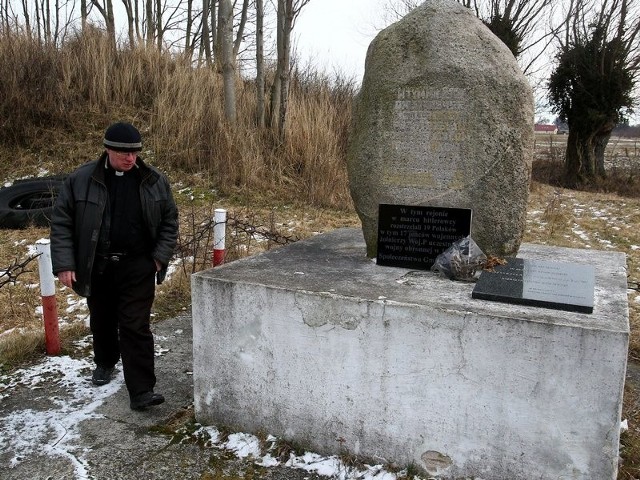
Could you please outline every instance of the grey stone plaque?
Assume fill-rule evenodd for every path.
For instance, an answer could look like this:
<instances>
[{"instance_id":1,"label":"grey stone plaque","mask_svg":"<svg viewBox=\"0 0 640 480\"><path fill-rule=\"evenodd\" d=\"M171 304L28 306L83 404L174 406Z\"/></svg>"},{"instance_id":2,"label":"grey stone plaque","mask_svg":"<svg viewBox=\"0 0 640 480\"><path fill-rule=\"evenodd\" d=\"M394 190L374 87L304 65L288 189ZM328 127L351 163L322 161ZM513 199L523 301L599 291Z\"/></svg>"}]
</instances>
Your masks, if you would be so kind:
<instances>
[{"instance_id":1,"label":"grey stone plaque","mask_svg":"<svg viewBox=\"0 0 640 480\"><path fill-rule=\"evenodd\" d=\"M483 271L472 293L472 298L519 304L586 313L593 313L595 274L593 266L588 265L515 258L510 258L506 265L497 266L494 271Z\"/></svg>"}]
</instances>

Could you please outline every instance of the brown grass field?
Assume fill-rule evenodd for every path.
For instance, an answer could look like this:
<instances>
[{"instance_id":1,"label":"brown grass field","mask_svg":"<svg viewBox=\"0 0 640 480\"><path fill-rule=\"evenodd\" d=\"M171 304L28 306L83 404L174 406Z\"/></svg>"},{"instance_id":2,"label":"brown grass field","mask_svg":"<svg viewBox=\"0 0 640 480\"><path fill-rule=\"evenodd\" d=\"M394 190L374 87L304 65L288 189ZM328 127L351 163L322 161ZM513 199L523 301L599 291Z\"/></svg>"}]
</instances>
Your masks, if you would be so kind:
<instances>
[{"instance_id":1,"label":"brown grass field","mask_svg":"<svg viewBox=\"0 0 640 480\"><path fill-rule=\"evenodd\" d=\"M279 144L268 129L260 130L253 125L255 98L251 82L237 81L238 124L228 126L222 113L220 80L215 71L194 68L182 59L143 49L112 52L99 34L89 34L72 40L57 51L18 36L0 36L0 178L4 184L23 177L65 173L99 154L104 127L117 118L137 123L145 138L144 158L168 173L180 209L181 235L173 275L159 290L153 316L158 321L190 308L189 274L209 266L212 244L209 224L214 208L227 208L231 220L227 238L228 261L343 226L359 227L348 192L345 156L354 86L340 79L329 79L311 72L294 72L286 143ZM640 365L640 145L640 139L612 138L607 155L608 178L583 191L563 189L559 183L566 136L539 135L536 139L536 151L527 216L526 242L600 250L617 250L627 254L630 335L629 358L630 372ZM0 287L0 371L8 372L17 367L37 360L45 354L36 262L31 262L15 282ZM629 430L622 435L620 479L640 478L640 385L630 378L625 389L624 418L629 420ZM71 352L71 340L87 334L87 310L83 302L71 292L60 287L57 297L64 352ZM31 228L23 230L0 230L0 269L29 257L34 241L49 235L47 228ZM119 75L108 75L115 64Z\"/></svg>"}]
</instances>

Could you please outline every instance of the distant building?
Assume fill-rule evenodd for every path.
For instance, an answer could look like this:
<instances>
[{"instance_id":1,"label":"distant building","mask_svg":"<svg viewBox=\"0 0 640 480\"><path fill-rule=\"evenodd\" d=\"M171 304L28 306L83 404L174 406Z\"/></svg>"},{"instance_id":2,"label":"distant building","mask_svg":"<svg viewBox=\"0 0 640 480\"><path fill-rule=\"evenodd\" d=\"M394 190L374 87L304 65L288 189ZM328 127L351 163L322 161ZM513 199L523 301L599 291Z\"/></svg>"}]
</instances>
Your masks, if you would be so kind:
<instances>
[{"instance_id":1,"label":"distant building","mask_svg":"<svg viewBox=\"0 0 640 480\"><path fill-rule=\"evenodd\" d=\"M558 132L558 127L557 125L549 124L535 124L534 129L535 133L542 133L557 134Z\"/></svg>"}]
</instances>

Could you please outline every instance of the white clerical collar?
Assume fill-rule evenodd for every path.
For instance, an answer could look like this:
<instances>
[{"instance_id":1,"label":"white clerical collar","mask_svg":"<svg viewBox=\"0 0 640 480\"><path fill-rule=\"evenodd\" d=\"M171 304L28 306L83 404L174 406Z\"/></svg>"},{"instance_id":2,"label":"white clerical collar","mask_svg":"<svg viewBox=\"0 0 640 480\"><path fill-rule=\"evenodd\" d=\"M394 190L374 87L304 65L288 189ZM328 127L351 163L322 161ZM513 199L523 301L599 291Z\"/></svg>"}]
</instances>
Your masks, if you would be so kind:
<instances>
[{"instance_id":1,"label":"white clerical collar","mask_svg":"<svg viewBox=\"0 0 640 480\"><path fill-rule=\"evenodd\" d=\"M125 172L123 171L119 171L114 168L110 165L108 157L105 159L105 163L104 167L106 171L107 170L110 169L114 171L116 176L124 176ZM137 168L138 168L137 162L134 166Z\"/></svg>"}]
</instances>

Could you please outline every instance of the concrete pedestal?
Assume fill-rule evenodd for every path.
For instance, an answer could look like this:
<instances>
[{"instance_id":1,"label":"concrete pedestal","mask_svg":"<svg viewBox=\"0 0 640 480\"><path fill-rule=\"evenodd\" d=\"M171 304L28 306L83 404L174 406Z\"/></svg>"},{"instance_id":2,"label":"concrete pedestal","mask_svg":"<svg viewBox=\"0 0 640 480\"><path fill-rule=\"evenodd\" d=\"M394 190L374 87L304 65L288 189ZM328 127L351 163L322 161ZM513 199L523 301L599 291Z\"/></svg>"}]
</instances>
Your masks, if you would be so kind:
<instances>
[{"instance_id":1,"label":"concrete pedestal","mask_svg":"<svg viewBox=\"0 0 640 480\"><path fill-rule=\"evenodd\" d=\"M542 479L616 479L619 429L629 333L625 257L622 253L522 245L519 257L592 264L597 272L594 314L575 313L471 299L472 284L448 281L431 273L379 266L365 256L365 245L360 230L342 229L192 276L195 411L199 423L225 425L246 432L267 432L325 454L349 452L382 463L415 464L438 478L476 477L487 480Z\"/></svg>"}]
</instances>

